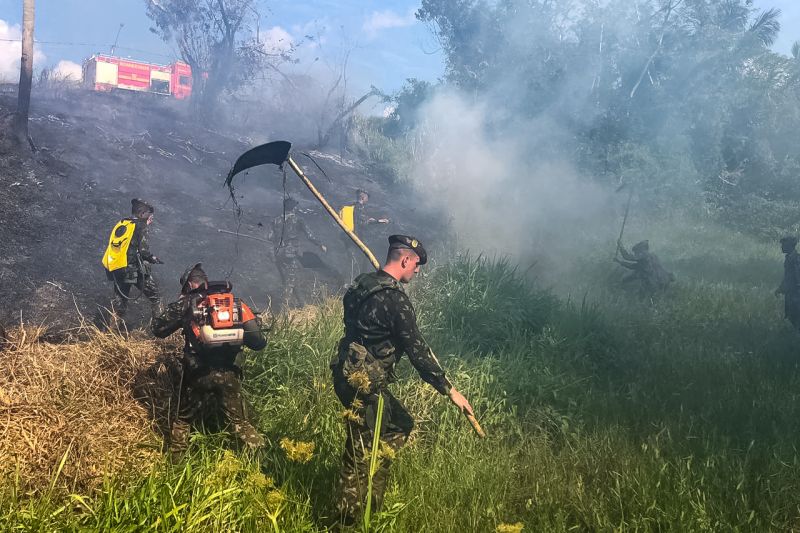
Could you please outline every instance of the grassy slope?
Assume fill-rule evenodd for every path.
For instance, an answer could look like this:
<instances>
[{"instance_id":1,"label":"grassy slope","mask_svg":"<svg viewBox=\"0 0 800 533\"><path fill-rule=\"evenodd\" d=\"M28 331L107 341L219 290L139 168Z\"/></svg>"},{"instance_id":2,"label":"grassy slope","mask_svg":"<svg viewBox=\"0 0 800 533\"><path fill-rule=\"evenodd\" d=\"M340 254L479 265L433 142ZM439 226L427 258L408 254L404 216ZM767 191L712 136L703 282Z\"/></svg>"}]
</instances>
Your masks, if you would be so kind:
<instances>
[{"instance_id":1,"label":"grassy slope","mask_svg":"<svg viewBox=\"0 0 800 533\"><path fill-rule=\"evenodd\" d=\"M583 271L588 298L565 303L520 281L503 262L485 262L462 258L440 268L414 288L423 328L453 379L472 401L490 437L482 442L474 437L462 417L421 380L407 379L395 387L419 422L413 441L397 458L385 508L374 527L402 531L493 531L501 524L525 523L525 531L600 530L759 531L799 528L800 469L795 444L800 436L796 336L781 320L779 305L771 295L781 258L767 246L714 228L698 227L670 230L644 227L681 280L672 293L654 304L615 291L602 253L588 258ZM263 460L263 475L254 458L221 451L222 436L196 436L193 454L181 465L156 464L150 477L109 480L99 494L61 498L43 493L32 498L4 489L4 521L28 529L181 530L196 531L317 530L329 511L343 437L339 406L329 386L328 360L340 332L339 305L329 301L309 320L278 324L264 353L250 356L246 371L248 391L261 427L272 443ZM278 443L283 437L316 443L315 454L309 463L291 462Z\"/></svg>"}]
</instances>

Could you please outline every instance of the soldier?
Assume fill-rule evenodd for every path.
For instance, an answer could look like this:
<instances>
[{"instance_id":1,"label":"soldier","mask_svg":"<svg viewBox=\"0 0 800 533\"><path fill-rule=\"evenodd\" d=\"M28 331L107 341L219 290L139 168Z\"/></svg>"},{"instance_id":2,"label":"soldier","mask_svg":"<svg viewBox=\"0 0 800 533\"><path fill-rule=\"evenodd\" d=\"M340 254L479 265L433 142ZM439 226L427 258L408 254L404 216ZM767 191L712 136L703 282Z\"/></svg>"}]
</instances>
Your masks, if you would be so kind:
<instances>
[{"instance_id":1,"label":"soldier","mask_svg":"<svg viewBox=\"0 0 800 533\"><path fill-rule=\"evenodd\" d=\"M353 217L354 227L354 231L364 243L368 245L373 233L369 227L378 224L389 224L390 220L386 217L376 218L369 216L366 210L367 203L369 202L369 194L363 189L357 189L356 194L356 203L353 205L354 209ZM342 235L346 248L350 251L351 263L351 270L357 268L363 272L369 272L374 268L371 264L346 235Z\"/></svg>"},{"instance_id":2,"label":"soldier","mask_svg":"<svg viewBox=\"0 0 800 533\"><path fill-rule=\"evenodd\" d=\"M782 282L775 292L775 296L784 295L784 300L785 318L789 320L794 327L800 329L800 255L798 255L796 248L798 241L797 237L791 236L785 236L780 241L782 251L785 255L784 266L784 274Z\"/></svg>"},{"instance_id":3,"label":"soldier","mask_svg":"<svg viewBox=\"0 0 800 533\"><path fill-rule=\"evenodd\" d=\"M323 252L327 252L327 248L316 238L304 222L294 211L299 202L291 198L286 198L283 203L284 209L284 215L276 216L272 222L268 239L276 244L275 256L276 264L281 277L284 289L284 303L288 307L293 296L297 305L302 305L302 301L296 287L296 275L299 268L299 238L301 231L310 242L320 247Z\"/></svg>"},{"instance_id":4,"label":"soldier","mask_svg":"<svg viewBox=\"0 0 800 533\"><path fill-rule=\"evenodd\" d=\"M674 276L662 267L656 255L649 251L649 241L645 240L634 245L631 254L626 250L621 241L617 243L619 252L625 260L624 262L615 256L614 261L624 267L633 271L623 279L624 284L635 281L640 281L640 295L645 296L653 296L656 292L666 290L669 284L674 281Z\"/></svg>"},{"instance_id":5,"label":"soldier","mask_svg":"<svg viewBox=\"0 0 800 533\"><path fill-rule=\"evenodd\" d=\"M412 430L414 421L401 402L395 398L386 387L395 380L395 365L405 352L423 380L430 384L440 393L447 396L462 412L473 414L469 401L446 379L444 371L418 330L413 307L401 284L409 282L427 261L426 251L415 238L392 234L386 262L381 270L359 275L343 299L345 333L339 344L338 353L331 362L335 394L347 409L347 434L337 502L341 524L352 525L362 512L366 496L371 449L377 414L378 398L382 395L385 403L379 437L391 451L397 451L403 446ZM388 478L391 453L382 452L378 469L373 478L373 503L375 510L380 508Z\"/></svg>"},{"instance_id":6,"label":"soldier","mask_svg":"<svg viewBox=\"0 0 800 533\"><path fill-rule=\"evenodd\" d=\"M177 419L173 424L169 441L173 453L179 453L187 447L191 427L207 423L216 428L228 425L239 441L249 449L260 449L264 444L264 439L247 419L245 405L241 393L241 369L234 361L245 345L252 350L262 350L266 345L266 340L260 329L259 321L246 304L237 299L230 293L231 285L227 282L210 282L199 263L186 270L180 279L182 289L180 298L167 306L166 310L153 320L152 331L156 337L164 338L181 328L185 339L182 376ZM218 302L227 300L231 305L230 310ZM213 296L215 304L211 306L208 302ZM230 324L215 324L226 321Z\"/></svg>"},{"instance_id":7,"label":"soldier","mask_svg":"<svg viewBox=\"0 0 800 533\"><path fill-rule=\"evenodd\" d=\"M154 221L154 207L139 199L132 199L132 217L120 221L114 231L124 232L124 223L130 223L133 227L133 232L127 247L127 257L126 266L112 271L107 269L108 279L113 282L112 312L119 318L123 319L127 312L129 300L136 299L131 297L131 289L136 286L149 301L151 309L151 317L156 317L161 313L162 307L158 284L152 275L151 264L164 264L161 260L150 252L148 241L148 228Z\"/></svg>"}]
</instances>

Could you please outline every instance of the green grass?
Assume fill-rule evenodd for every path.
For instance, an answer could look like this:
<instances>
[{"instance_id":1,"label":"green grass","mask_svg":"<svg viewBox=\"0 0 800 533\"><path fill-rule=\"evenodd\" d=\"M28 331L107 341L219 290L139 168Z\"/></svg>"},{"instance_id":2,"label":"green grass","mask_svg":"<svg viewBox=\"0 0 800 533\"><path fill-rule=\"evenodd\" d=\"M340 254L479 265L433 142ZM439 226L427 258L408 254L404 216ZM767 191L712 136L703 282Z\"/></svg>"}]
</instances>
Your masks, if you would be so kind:
<instances>
[{"instance_id":1,"label":"green grass","mask_svg":"<svg viewBox=\"0 0 800 533\"><path fill-rule=\"evenodd\" d=\"M449 402L416 377L406 361L394 390L418 420L411 444L398 454L383 511L370 521L376 531L493 531L501 524L523 523L526 531L786 531L800 528L800 462L795 444L800 440L800 415L797 334L782 321L780 302L770 294L780 277L780 256L772 246L713 228L694 226L670 233L655 227L640 229L661 245L656 251L679 277L673 291L651 303L619 290L602 253L586 256L584 291L562 300L528 282L508 262L464 255L438 268L413 288L422 327L455 385L469 397L489 437L479 441ZM4 529L32 531L321 531L332 511L332 499L344 437L340 406L331 390L328 363L341 332L340 303L327 301L311 321L277 323L265 352L250 355L245 369L247 390L258 425L269 440L268 450L258 458L224 451L225 435L196 436L186 461L173 465L165 459L146 477L108 480L97 494L20 493L13 482L0 489ZM290 461L278 443L283 437L315 443L314 457L307 464Z\"/></svg>"}]
</instances>

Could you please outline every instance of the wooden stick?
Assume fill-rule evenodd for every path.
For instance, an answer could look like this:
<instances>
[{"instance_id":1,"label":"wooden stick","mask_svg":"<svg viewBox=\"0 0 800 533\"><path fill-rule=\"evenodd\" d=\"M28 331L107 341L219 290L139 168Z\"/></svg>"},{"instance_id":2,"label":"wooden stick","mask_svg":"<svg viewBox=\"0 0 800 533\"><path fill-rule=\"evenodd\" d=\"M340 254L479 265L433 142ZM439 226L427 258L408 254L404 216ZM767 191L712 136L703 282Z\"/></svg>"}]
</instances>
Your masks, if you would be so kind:
<instances>
[{"instance_id":1,"label":"wooden stick","mask_svg":"<svg viewBox=\"0 0 800 533\"><path fill-rule=\"evenodd\" d=\"M238 237L242 237L251 239L271 244L271 241L261 238L245 234L235 232L221 229L216 230L220 233L235 235Z\"/></svg>"},{"instance_id":2,"label":"wooden stick","mask_svg":"<svg viewBox=\"0 0 800 533\"><path fill-rule=\"evenodd\" d=\"M292 169L298 176L317 199L321 203L328 213L340 227L368 258L376 270L380 269L380 264L374 255L355 233L349 230L336 211L330 205L306 176L302 170L290 156L286 159Z\"/></svg>"},{"instance_id":3,"label":"wooden stick","mask_svg":"<svg viewBox=\"0 0 800 533\"><path fill-rule=\"evenodd\" d=\"M479 423L474 415L465 412L465 415L472 426L477 435L481 438L486 438L486 435Z\"/></svg>"}]
</instances>

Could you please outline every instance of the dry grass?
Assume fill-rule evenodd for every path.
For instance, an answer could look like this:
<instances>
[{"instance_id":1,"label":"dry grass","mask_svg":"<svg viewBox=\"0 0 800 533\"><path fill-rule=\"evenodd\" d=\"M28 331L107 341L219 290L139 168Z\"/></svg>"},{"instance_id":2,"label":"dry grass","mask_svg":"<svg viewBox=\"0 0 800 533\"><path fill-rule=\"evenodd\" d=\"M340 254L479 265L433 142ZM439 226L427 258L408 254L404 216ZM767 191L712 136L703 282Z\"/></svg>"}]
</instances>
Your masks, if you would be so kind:
<instances>
[{"instance_id":1,"label":"dry grass","mask_svg":"<svg viewBox=\"0 0 800 533\"><path fill-rule=\"evenodd\" d=\"M160 451L161 444L153 430L158 428L170 411L160 399L169 397L175 381L174 361L180 347L173 341L161 342L86 329L87 340L66 344L53 344L40 340L41 331L23 327L9 332L11 347L0 355L0 479L18 480L11 484L33 492L52 486L71 491L84 491L96 488L105 477L147 471Z\"/></svg>"}]
</instances>

